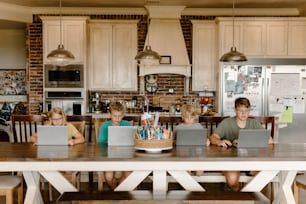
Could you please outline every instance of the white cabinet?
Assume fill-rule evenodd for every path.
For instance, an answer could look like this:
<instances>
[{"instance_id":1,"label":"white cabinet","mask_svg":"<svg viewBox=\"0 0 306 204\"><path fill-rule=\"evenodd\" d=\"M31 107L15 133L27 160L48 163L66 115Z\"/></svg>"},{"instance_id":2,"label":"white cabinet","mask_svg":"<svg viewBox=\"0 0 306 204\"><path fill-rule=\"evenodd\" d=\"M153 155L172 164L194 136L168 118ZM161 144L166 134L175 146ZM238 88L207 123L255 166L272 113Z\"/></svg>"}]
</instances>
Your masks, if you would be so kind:
<instances>
[{"instance_id":1,"label":"white cabinet","mask_svg":"<svg viewBox=\"0 0 306 204\"><path fill-rule=\"evenodd\" d=\"M244 22L243 25L243 49L240 50L247 56L261 56L265 54L266 48L266 24L265 24L261 22L251 21L253 22Z\"/></svg>"},{"instance_id":2,"label":"white cabinet","mask_svg":"<svg viewBox=\"0 0 306 204\"><path fill-rule=\"evenodd\" d=\"M89 25L90 35L89 45L88 88L92 90L128 91L137 91L137 64L134 58L137 53L137 21L126 20L124 21L117 20L107 21L100 20L102 21L91 21Z\"/></svg>"},{"instance_id":3,"label":"white cabinet","mask_svg":"<svg viewBox=\"0 0 306 204\"><path fill-rule=\"evenodd\" d=\"M235 28L233 33L233 23L234 22L227 20L225 21L220 21L219 24L219 53L220 57L225 53L229 52L231 48L231 47L235 46L237 49L237 51L241 52L243 48L243 25L241 22L237 22L237 20L234 24ZM234 38L233 40L233 35L234 33Z\"/></svg>"},{"instance_id":4,"label":"white cabinet","mask_svg":"<svg viewBox=\"0 0 306 204\"><path fill-rule=\"evenodd\" d=\"M267 42L266 55L269 56L286 56L287 54L288 31L288 22L284 21L280 21L276 22L268 22L266 23L267 27Z\"/></svg>"},{"instance_id":5,"label":"white cabinet","mask_svg":"<svg viewBox=\"0 0 306 204\"><path fill-rule=\"evenodd\" d=\"M47 64L49 62L46 58L49 53L53 50L57 49L58 45L62 42L65 49L70 51L76 57L73 63L78 64L82 64L86 63L86 22L89 17L61 17L61 22L59 16L44 16L41 17L43 24L43 48L44 64ZM62 25L60 29L60 24ZM62 34L62 40L61 36Z\"/></svg>"},{"instance_id":6,"label":"white cabinet","mask_svg":"<svg viewBox=\"0 0 306 204\"><path fill-rule=\"evenodd\" d=\"M288 43L288 55L291 56L296 56L305 57L306 53L306 22L305 20L303 21L295 21L289 22Z\"/></svg>"},{"instance_id":7,"label":"white cabinet","mask_svg":"<svg viewBox=\"0 0 306 204\"><path fill-rule=\"evenodd\" d=\"M242 18L235 18L235 45L239 51L245 54L249 58L263 57L266 58L277 58L281 57L294 58L292 57L300 58L305 56L306 52L306 18L277 18L269 17L265 18L255 17L244 17ZM219 54L220 56L228 51L231 46L230 41L232 37L232 29L233 25L232 18L216 18L219 25Z\"/></svg>"},{"instance_id":8,"label":"white cabinet","mask_svg":"<svg viewBox=\"0 0 306 204\"><path fill-rule=\"evenodd\" d=\"M216 26L214 21L200 21L192 20L193 28L193 51L192 74L192 91L216 91L216 85L217 81L216 76L217 72L216 61L217 63L216 54Z\"/></svg>"}]
</instances>

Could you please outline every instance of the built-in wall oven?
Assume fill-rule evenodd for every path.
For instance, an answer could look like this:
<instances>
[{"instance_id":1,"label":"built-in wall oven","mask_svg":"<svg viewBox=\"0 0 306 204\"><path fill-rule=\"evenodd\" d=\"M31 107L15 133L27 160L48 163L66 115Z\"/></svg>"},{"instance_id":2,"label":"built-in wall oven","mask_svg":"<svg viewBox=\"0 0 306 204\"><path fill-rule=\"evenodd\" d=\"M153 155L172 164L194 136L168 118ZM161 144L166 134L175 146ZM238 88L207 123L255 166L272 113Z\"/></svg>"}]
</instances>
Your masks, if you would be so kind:
<instances>
[{"instance_id":1,"label":"built-in wall oven","mask_svg":"<svg viewBox=\"0 0 306 204\"><path fill-rule=\"evenodd\" d=\"M44 65L44 82L45 88L84 88L84 66L81 64L73 64L65 66L57 66L49 64L45 64L47 65Z\"/></svg>"},{"instance_id":2,"label":"built-in wall oven","mask_svg":"<svg viewBox=\"0 0 306 204\"><path fill-rule=\"evenodd\" d=\"M49 111L51 108L56 107L61 107L67 115L81 115L85 113L85 93L81 91L46 91L45 94L45 111Z\"/></svg>"}]
</instances>

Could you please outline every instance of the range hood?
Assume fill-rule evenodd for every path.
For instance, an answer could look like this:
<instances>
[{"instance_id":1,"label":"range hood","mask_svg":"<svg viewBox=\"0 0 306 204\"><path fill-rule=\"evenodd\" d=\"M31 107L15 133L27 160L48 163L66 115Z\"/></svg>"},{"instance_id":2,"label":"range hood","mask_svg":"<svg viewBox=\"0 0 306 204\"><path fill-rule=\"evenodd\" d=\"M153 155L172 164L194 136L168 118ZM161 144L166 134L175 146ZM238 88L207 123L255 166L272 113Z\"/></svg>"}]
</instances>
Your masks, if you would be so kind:
<instances>
[{"instance_id":1,"label":"range hood","mask_svg":"<svg viewBox=\"0 0 306 204\"><path fill-rule=\"evenodd\" d=\"M148 5L146 7L149 13L150 21L148 32L146 39L145 45L150 45L153 50L159 53L162 57L165 56L165 61L162 61L160 65L150 65L152 66L140 65L139 68L139 76L143 76L151 74L176 74L183 75L187 77L191 77L191 67L187 52L186 46L180 22L181 13L186 6L162 6Z\"/></svg>"}]
</instances>

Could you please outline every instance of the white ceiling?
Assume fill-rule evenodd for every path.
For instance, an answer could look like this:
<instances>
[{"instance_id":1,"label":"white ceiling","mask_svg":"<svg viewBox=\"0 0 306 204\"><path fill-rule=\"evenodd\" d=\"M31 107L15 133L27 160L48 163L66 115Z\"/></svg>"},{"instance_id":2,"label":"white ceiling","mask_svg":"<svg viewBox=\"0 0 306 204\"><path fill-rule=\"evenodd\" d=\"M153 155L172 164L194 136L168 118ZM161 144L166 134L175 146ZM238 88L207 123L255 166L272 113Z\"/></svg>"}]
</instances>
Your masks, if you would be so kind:
<instances>
[{"instance_id":1,"label":"white ceiling","mask_svg":"<svg viewBox=\"0 0 306 204\"><path fill-rule=\"evenodd\" d=\"M231 9L233 6L233 0L62 0L62 8L76 7L80 7L85 8L91 7L95 9L98 8L144 8L145 5L184 5L188 9ZM306 0L235 0L235 9L253 9L262 8L283 9L285 8L288 9L296 10L297 15L302 16L306 16ZM18 6L18 8L27 10L35 8L36 9L47 9L51 7L55 8L59 7L60 0L0 0L0 4L5 4L14 6ZM0 13L0 28L20 28L24 27L24 23L2 20Z\"/></svg>"},{"instance_id":2,"label":"white ceiling","mask_svg":"<svg viewBox=\"0 0 306 204\"><path fill-rule=\"evenodd\" d=\"M62 0L62 6L65 7L142 7L147 4L170 5L184 5L189 8L231 8L233 1L231 0ZM306 0L235 0L236 7L243 8L298 8L304 9L306 5ZM54 7L59 6L59 0L0 0L1 2L23 6L36 7Z\"/></svg>"}]
</instances>

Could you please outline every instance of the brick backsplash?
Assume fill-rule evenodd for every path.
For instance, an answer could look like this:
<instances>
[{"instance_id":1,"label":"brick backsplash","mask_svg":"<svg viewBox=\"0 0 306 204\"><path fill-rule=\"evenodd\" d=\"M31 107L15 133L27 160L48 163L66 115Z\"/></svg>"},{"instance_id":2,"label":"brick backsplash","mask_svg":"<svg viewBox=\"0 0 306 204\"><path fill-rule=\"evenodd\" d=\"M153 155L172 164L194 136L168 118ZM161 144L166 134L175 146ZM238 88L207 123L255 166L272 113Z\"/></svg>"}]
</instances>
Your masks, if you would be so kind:
<instances>
[{"instance_id":1,"label":"brick backsplash","mask_svg":"<svg viewBox=\"0 0 306 204\"><path fill-rule=\"evenodd\" d=\"M30 114L39 114L39 103L41 102L43 93L43 63L42 30L42 23L39 17L41 15L33 15L33 22L27 25L26 29L27 65L26 73L27 77L28 103L28 110ZM175 92L173 93L179 95L184 95L184 77L179 75L160 75L158 81L158 90L154 93L146 93L150 99L154 95L165 95L169 94L169 88L173 88ZM138 32L138 51L144 50L143 49L147 32L147 15L90 15L90 19L133 19L139 20L137 32ZM195 16L182 16L181 20L181 24L188 54L191 63L192 61L192 25L190 20L194 19L211 20L215 17ZM138 96L140 100L139 92L99 92L103 99L130 99L134 96ZM197 98L196 94L191 93L190 96L185 96L183 102L188 102L193 100L193 98ZM138 91L139 89L139 83L138 85Z\"/></svg>"}]
</instances>

